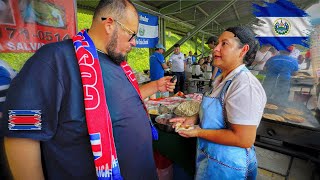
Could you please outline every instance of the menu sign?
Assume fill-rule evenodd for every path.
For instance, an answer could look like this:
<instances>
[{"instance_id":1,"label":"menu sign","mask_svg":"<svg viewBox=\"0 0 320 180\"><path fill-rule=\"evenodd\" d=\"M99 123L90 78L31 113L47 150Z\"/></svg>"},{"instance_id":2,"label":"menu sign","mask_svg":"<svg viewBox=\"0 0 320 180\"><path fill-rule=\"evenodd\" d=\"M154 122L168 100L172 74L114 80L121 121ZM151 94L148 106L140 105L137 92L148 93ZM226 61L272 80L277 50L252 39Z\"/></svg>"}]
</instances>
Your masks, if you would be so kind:
<instances>
[{"instance_id":1,"label":"menu sign","mask_svg":"<svg viewBox=\"0 0 320 180\"><path fill-rule=\"evenodd\" d=\"M0 0L0 52L34 52L46 43L50 43L68 39L76 34L76 18L75 1L69 0L68 1L62 0Z\"/></svg>"}]
</instances>

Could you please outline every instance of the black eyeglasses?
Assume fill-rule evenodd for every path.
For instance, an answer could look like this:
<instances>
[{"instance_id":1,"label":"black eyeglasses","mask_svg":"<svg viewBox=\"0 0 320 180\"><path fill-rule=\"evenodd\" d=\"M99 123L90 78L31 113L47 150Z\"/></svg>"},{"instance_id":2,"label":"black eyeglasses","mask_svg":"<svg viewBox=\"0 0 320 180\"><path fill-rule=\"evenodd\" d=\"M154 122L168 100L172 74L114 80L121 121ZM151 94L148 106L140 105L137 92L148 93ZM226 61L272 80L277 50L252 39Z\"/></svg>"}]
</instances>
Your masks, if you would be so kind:
<instances>
[{"instance_id":1,"label":"black eyeglasses","mask_svg":"<svg viewBox=\"0 0 320 180\"><path fill-rule=\"evenodd\" d=\"M133 31L131 30L123 24L117 20L115 18L114 21L120 25L122 29L128 33L130 35L131 35L130 39L128 40L129 42L133 39L136 39L137 34ZM103 21L107 19L108 18L102 17L101 18L102 22Z\"/></svg>"}]
</instances>

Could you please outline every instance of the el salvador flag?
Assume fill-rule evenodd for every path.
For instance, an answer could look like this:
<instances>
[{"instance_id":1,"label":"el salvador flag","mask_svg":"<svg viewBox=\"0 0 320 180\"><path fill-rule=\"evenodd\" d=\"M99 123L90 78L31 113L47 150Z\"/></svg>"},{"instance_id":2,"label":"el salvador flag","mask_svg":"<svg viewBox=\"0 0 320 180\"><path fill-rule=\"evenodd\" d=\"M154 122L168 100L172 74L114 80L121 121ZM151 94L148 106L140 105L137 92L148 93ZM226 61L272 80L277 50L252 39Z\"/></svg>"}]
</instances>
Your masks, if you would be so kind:
<instances>
[{"instance_id":1,"label":"el salvador flag","mask_svg":"<svg viewBox=\"0 0 320 180\"><path fill-rule=\"evenodd\" d=\"M159 17L148 14L140 12L138 12L139 18L139 28L137 34L137 41L136 39L137 44L136 47L141 48L154 48L158 41L158 18Z\"/></svg>"},{"instance_id":2,"label":"el salvador flag","mask_svg":"<svg viewBox=\"0 0 320 180\"><path fill-rule=\"evenodd\" d=\"M253 25L254 30L261 45L266 44L270 44L278 50L287 50L288 47L293 44L299 44L303 46L308 47L308 38L311 32L311 24L309 20L308 14L303 10L298 8L295 4L287 0L279 0L273 3L265 2L265 6L260 6L256 4L253 4L254 11L254 15L258 18L260 23L257 25Z\"/></svg>"}]
</instances>

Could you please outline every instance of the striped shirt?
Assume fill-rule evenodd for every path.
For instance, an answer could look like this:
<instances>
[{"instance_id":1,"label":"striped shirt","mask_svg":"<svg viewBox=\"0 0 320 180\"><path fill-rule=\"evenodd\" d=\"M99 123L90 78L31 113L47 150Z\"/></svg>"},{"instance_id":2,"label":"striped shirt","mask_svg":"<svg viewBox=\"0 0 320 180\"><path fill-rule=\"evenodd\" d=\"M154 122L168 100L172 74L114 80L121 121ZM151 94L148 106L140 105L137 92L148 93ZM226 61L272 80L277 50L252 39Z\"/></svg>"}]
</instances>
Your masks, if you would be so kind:
<instances>
[{"instance_id":1,"label":"striped shirt","mask_svg":"<svg viewBox=\"0 0 320 180\"><path fill-rule=\"evenodd\" d=\"M2 107L4 102L6 98L6 94L9 87L12 79L16 76L17 73L4 61L0 60L0 112L2 112Z\"/></svg>"}]
</instances>

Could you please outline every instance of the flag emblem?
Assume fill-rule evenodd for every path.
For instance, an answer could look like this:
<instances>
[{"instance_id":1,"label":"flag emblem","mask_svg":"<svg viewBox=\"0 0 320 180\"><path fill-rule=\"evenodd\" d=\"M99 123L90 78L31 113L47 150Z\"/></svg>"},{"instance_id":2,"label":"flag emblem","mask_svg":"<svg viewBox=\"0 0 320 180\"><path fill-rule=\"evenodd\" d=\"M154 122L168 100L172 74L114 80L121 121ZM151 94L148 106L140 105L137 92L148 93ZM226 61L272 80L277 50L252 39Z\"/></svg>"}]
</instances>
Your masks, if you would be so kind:
<instances>
[{"instance_id":1,"label":"flag emblem","mask_svg":"<svg viewBox=\"0 0 320 180\"><path fill-rule=\"evenodd\" d=\"M280 18L276 20L274 24L274 30L277 35L285 35L289 33L290 29L290 24L288 20L284 18Z\"/></svg>"},{"instance_id":2,"label":"flag emblem","mask_svg":"<svg viewBox=\"0 0 320 180\"><path fill-rule=\"evenodd\" d=\"M140 29L139 27L139 34L140 36L144 36L145 34L145 28L141 27Z\"/></svg>"},{"instance_id":3,"label":"flag emblem","mask_svg":"<svg viewBox=\"0 0 320 180\"><path fill-rule=\"evenodd\" d=\"M9 110L9 115L8 126L9 130L41 130L41 111L39 110Z\"/></svg>"},{"instance_id":4,"label":"flag emblem","mask_svg":"<svg viewBox=\"0 0 320 180\"><path fill-rule=\"evenodd\" d=\"M90 142L92 147L93 157L94 155L94 160L96 160L100 158L101 156L102 158L102 150L101 141L101 137L100 133L93 133L89 135L90 137Z\"/></svg>"}]
</instances>

